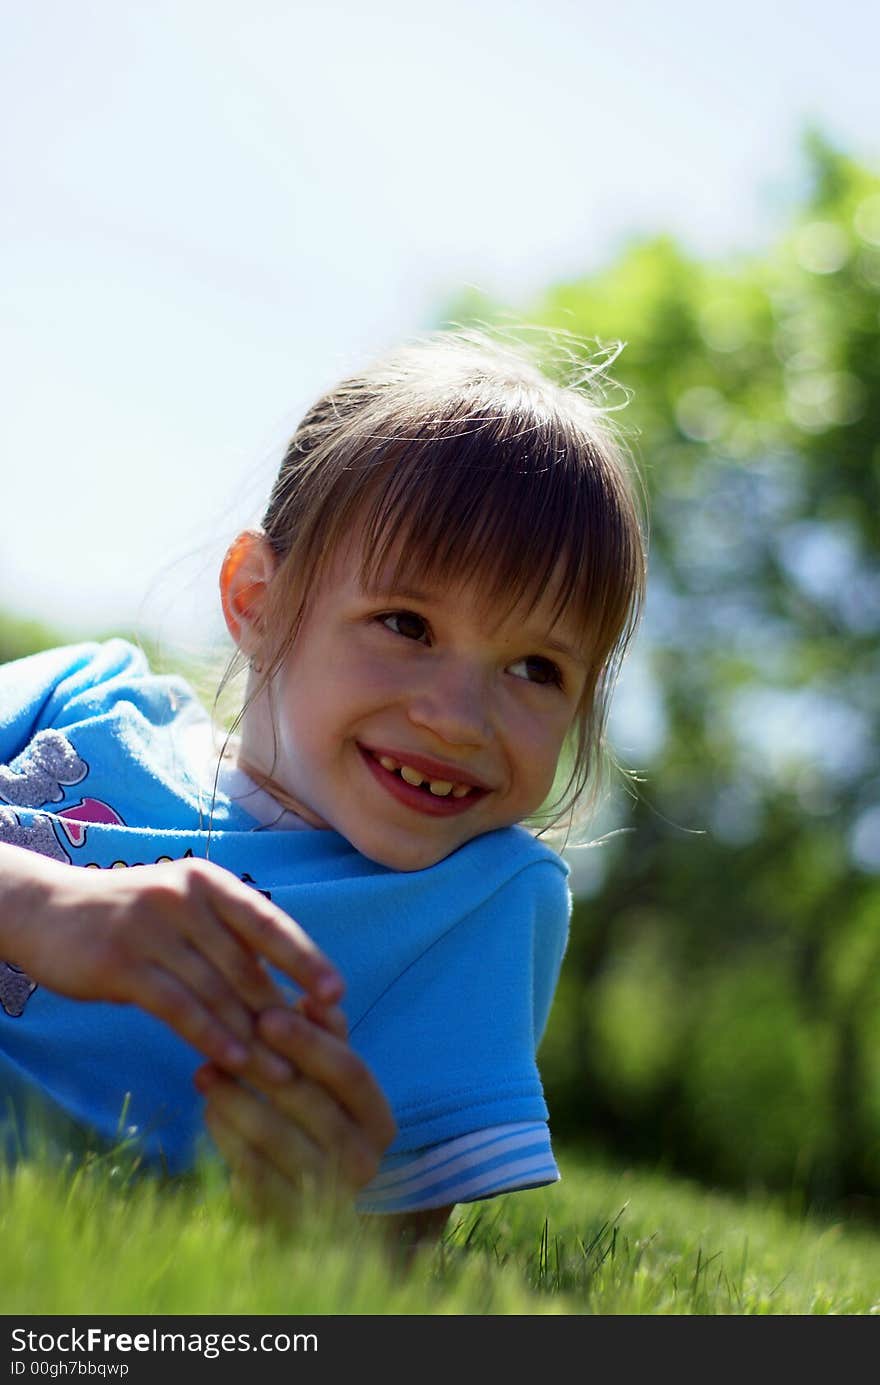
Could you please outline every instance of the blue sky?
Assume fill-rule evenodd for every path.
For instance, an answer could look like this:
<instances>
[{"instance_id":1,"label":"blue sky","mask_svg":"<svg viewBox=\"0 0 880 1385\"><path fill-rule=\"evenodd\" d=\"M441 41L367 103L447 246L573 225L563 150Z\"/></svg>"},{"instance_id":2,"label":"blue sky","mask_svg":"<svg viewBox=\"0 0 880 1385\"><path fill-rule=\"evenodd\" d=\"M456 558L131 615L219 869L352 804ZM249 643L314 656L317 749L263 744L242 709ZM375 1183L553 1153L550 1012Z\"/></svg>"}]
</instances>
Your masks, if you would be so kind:
<instances>
[{"instance_id":1,"label":"blue sky","mask_svg":"<svg viewBox=\"0 0 880 1385\"><path fill-rule=\"evenodd\" d=\"M545 282L602 267L629 234L667 229L706 256L724 256L768 242L797 190L799 134L809 120L868 162L880 163L879 12L860 3L699 5L478 2L292 3L162 0L149 4L36 2L6 10L0 67L2 205L0 209L0 359L5 387L0 433L6 520L0 559L0 606L44 618L72 637L136 623L188 641L215 627L214 574L226 541L259 514L283 442L316 392L379 348L425 325L466 284L479 285L517 307Z\"/></svg>"}]
</instances>

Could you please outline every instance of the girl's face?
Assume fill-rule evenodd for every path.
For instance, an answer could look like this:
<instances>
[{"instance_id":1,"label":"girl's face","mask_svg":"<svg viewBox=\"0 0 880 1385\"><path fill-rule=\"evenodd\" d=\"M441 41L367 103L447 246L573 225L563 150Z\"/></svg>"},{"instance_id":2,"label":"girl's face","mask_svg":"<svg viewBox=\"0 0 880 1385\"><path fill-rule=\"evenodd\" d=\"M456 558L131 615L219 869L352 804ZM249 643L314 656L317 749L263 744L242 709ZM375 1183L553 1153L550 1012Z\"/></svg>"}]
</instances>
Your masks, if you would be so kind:
<instances>
[{"instance_id":1,"label":"girl's face","mask_svg":"<svg viewBox=\"0 0 880 1385\"><path fill-rule=\"evenodd\" d=\"M539 808L551 789L564 737L571 726L587 674L585 654L567 620L552 623L552 601L545 597L531 613L486 615L476 590L467 586L364 590L359 581L360 555L339 553L311 601L294 644L272 681L270 699L278 749L273 763L272 737L265 734L268 706L250 705L242 725L241 762L270 776L267 784L314 826L336 829L367 857L395 869L410 871L432 866L475 836L519 822Z\"/></svg>"}]
</instances>

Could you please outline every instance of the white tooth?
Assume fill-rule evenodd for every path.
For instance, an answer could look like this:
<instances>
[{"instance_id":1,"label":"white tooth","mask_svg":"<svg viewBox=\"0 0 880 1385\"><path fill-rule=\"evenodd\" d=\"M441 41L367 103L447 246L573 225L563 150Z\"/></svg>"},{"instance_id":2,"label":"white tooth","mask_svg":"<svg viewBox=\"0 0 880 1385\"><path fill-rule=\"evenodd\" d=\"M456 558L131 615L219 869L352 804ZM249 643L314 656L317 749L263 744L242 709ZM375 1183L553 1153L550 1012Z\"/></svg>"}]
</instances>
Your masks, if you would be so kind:
<instances>
[{"instance_id":1,"label":"white tooth","mask_svg":"<svg viewBox=\"0 0 880 1385\"><path fill-rule=\"evenodd\" d=\"M462 784L455 784L452 788L452 796L456 798L462 798L469 792L470 786Z\"/></svg>"},{"instance_id":2,"label":"white tooth","mask_svg":"<svg viewBox=\"0 0 880 1385\"><path fill-rule=\"evenodd\" d=\"M397 763L389 757L384 755L378 757L380 765L388 771L395 771L398 767Z\"/></svg>"},{"instance_id":3,"label":"white tooth","mask_svg":"<svg viewBox=\"0 0 880 1385\"><path fill-rule=\"evenodd\" d=\"M413 786L418 787L423 783L425 776L418 771L404 764L400 769L401 776L405 781Z\"/></svg>"},{"instance_id":4,"label":"white tooth","mask_svg":"<svg viewBox=\"0 0 880 1385\"><path fill-rule=\"evenodd\" d=\"M435 795L440 796L448 796L454 787L451 781L430 781L430 792Z\"/></svg>"}]
</instances>

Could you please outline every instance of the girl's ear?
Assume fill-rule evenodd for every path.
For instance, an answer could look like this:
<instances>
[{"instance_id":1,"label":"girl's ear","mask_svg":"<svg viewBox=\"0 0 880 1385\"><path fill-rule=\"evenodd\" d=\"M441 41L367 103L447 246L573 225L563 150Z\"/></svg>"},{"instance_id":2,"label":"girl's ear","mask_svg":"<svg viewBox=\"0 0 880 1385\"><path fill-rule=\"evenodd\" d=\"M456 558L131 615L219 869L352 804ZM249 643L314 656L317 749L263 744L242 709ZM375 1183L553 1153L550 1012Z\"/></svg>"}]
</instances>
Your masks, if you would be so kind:
<instances>
[{"instance_id":1,"label":"girl's ear","mask_svg":"<svg viewBox=\"0 0 880 1385\"><path fill-rule=\"evenodd\" d=\"M221 569L219 582L223 614L231 637L241 652L250 658L258 654L263 638L263 616L268 587L276 567L276 559L264 534L257 530L249 530L240 534L227 550Z\"/></svg>"}]
</instances>

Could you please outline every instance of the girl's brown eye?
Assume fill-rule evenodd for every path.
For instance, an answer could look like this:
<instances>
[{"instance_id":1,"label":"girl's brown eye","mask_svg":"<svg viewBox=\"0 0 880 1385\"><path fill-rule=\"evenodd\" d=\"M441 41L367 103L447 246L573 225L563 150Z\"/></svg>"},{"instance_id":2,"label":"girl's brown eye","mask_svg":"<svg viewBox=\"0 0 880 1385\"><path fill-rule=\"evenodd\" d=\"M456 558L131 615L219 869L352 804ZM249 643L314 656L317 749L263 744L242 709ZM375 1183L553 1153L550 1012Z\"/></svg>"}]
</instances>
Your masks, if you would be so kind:
<instances>
[{"instance_id":1,"label":"girl's brown eye","mask_svg":"<svg viewBox=\"0 0 880 1385\"><path fill-rule=\"evenodd\" d=\"M536 683L540 685L549 685L562 686L562 676L560 670L551 660L538 656L529 656L510 666L512 670L523 668L525 673L515 673L515 676L524 678L524 680Z\"/></svg>"},{"instance_id":2,"label":"girl's brown eye","mask_svg":"<svg viewBox=\"0 0 880 1385\"><path fill-rule=\"evenodd\" d=\"M415 640L421 640L426 636L427 630L425 621L415 613L407 611L395 611L381 617L382 622L388 628L405 638Z\"/></svg>"}]
</instances>

